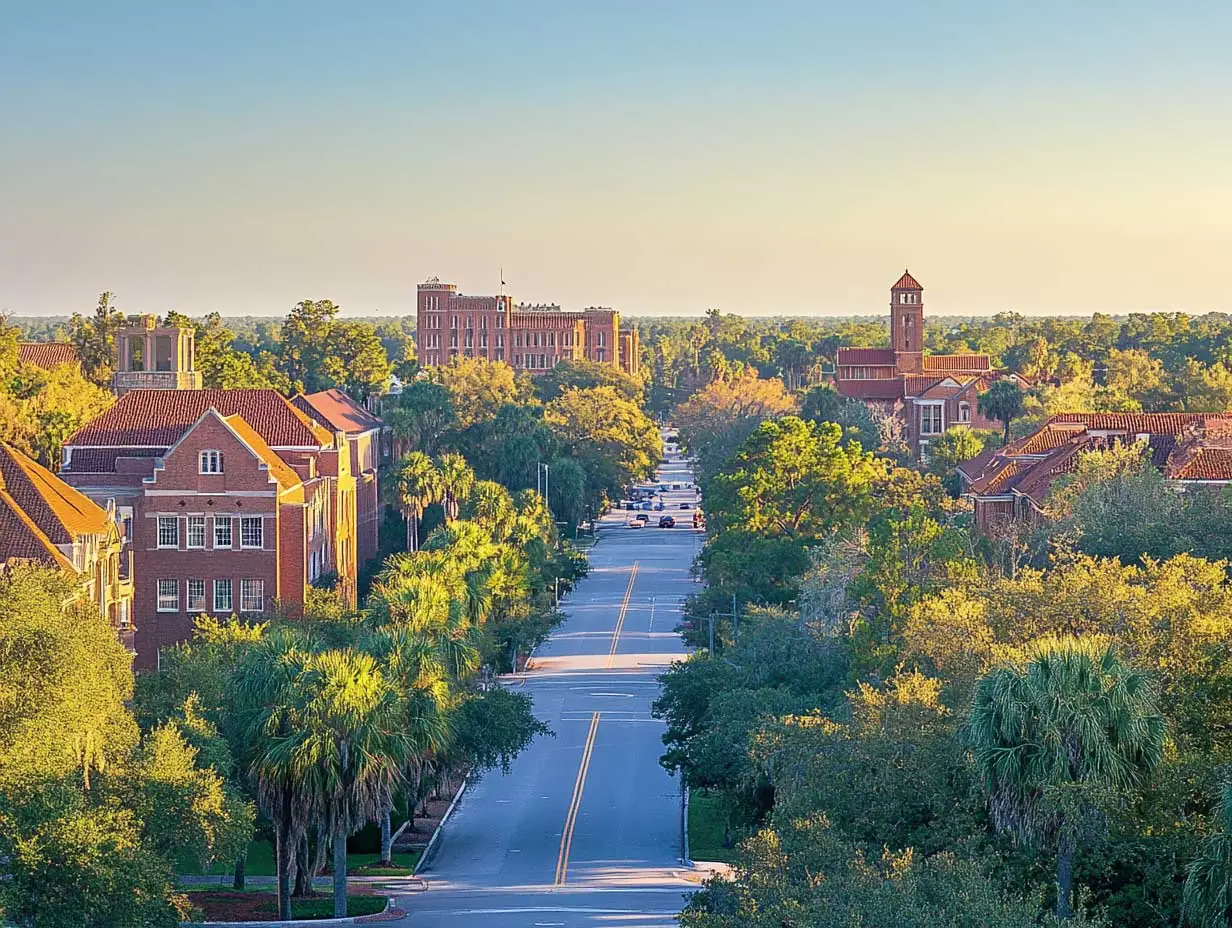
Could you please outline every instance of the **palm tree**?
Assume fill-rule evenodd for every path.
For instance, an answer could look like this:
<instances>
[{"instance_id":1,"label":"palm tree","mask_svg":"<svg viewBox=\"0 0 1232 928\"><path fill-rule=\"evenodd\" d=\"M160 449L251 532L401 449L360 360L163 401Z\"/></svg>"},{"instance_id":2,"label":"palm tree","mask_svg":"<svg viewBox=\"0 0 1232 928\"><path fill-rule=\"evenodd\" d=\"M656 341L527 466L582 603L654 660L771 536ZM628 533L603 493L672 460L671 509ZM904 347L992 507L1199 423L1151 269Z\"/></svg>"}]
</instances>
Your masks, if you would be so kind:
<instances>
[{"instance_id":1,"label":"palm tree","mask_svg":"<svg viewBox=\"0 0 1232 928\"><path fill-rule=\"evenodd\" d=\"M1002 379L992 384L987 391L978 396L978 410L985 417L1004 422L1003 444L1008 445L1010 438L1010 426L1012 421L1023 413L1023 398L1021 390L1012 380Z\"/></svg>"},{"instance_id":2,"label":"palm tree","mask_svg":"<svg viewBox=\"0 0 1232 928\"><path fill-rule=\"evenodd\" d=\"M402 457L396 468L393 481L389 484L394 500L404 516L407 524L407 551L415 552L419 545L419 525L425 509L430 505L441 501L443 490L442 476L427 455L420 452L413 452Z\"/></svg>"},{"instance_id":3,"label":"palm tree","mask_svg":"<svg viewBox=\"0 0 1232 928\"><path fill-rule=\"evenodd\" d=\"M967 730L976 763L989 793L994 826L1031 847L1055 841L1057 857L1057 917L1069 918L1073 863L1079 837L1098 812L1097 796L1109 792L1124 793L1136 787L1161 760L1165 725L1158 708L1158 692L1151 677L1121 662L1107 640L1065 638L1040 641L1028 650L1025 664L992 669L978 681Z\"/></svg>"},{"instance_id":4,"label":"palm tree","mask_svg":"<svg viewBox=\"0 0 1232 928\"><path fill-rule=\"evenodd\" d=\"M291 771L332 840L334 916L347 917L347 875L346 842L350 834L378 816L401 781L403 768L413 753L413 745L401 726L405 713L402 697L384 676L373 655L351 649L335 649L311 655L298 677L291 697L297 725L274 740L269 752L280 767Z\"/></svg>"},{"instance_id":5,"label":"palm tree","mask_svg":"<svg viewBox=\"0 0 1232 928\"><path fill-rule=\"evenodd\" d=\"M1185 924L1200 928L1224 928L1232 923L1232 783L1225 783L1216 807L1216 816L1220 829L1206 839L1198 855L1189 866L1182 899L1182 913Z\"/></svg>"},{"instance_id":6,"label":"palm tree","mask_svg":"<svg viewBox=\"0 0 1232 928\"><path fill-rule=\"evenodd\" d=\"M464 457L456 453L450 453L441 456L438 460L438 470L440 474L442 494L448 521L457 520L461 503L467 499L475 483L475 475Z\"/></svg>"}]
</instances>

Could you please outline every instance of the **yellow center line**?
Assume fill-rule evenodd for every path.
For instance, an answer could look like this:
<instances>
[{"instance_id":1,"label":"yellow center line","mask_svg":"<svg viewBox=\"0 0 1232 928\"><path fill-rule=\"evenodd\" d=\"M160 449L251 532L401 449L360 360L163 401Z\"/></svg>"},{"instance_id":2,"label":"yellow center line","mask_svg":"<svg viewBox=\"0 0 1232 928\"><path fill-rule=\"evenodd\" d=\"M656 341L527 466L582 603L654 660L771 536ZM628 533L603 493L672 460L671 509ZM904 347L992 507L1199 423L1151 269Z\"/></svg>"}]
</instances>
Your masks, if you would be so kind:
<instances>
[{"instance_id":1,"label":"yellow center line","mask_svg":"<svg viewBox=\"0 0 1232 928\"><path fill-rule=\"evenodd\" d=\"M555 876L555 885L565 885L571 842L592 755L600 717L600 712L593 712L587 738L584 747L575 784L562 835Z\"/></svg>"},{"instance_id":2,"label":"yellow center line","mask_svg":"<svg viewBox=\"0 0 1232 928\"><path fill-rule=\"evenodd\" d=\"M618 615L612 638L610 649L606 665L607 669L612 669L617 650L619 639L625 619L638 570L638 562L634 560L628 584Z\"/></svg>"}]
</instances>

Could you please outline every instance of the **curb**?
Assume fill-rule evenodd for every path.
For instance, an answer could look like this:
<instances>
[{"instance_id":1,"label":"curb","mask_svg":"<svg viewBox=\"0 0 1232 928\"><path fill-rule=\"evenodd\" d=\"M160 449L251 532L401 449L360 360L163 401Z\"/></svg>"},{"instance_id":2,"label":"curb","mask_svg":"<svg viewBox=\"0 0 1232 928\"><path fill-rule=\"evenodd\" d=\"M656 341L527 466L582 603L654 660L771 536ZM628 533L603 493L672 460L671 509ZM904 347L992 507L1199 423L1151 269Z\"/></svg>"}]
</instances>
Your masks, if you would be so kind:
<instances>
[{"instance_id":1,"label":"curb","mask_svg":"<svg viewBox=\"0 0 1232 928\"><path fill-rule=\"evenodd\" d=\"M430 838L428 843L412 871L411 876L416 878L422 869L428 862L443 829L469 785L471 775L467 774L441 820Z\"/></svg>"},{"instance_id":2,"label":"curb","mask_svg":"<svg viewBox=\"0 0 1232 928\"><path fill-rule=\"evenodd\" d=\"M682 783L681 824L681 843L682 853L681 862L683 866L693 867L694 863L691 859L690 854L688 828L689 790L683 783L683 772L681 772Z\"/></svg>"},{"instance_id":3,"label":"curb","mask_svg":"<svg viewBox=\"0 0 1232 928\"><path fill-rule=\"evenodd\" d=\"M406 913L394 907L394 897L387 897L386 906L382 912L367 915L336 918L283 921L268 921L218 922L214 921L198 922L180 922L181 928L300 928L305 925L334 926L360 925L388 921L405 917Z\"/></svg>"}]
</instances>

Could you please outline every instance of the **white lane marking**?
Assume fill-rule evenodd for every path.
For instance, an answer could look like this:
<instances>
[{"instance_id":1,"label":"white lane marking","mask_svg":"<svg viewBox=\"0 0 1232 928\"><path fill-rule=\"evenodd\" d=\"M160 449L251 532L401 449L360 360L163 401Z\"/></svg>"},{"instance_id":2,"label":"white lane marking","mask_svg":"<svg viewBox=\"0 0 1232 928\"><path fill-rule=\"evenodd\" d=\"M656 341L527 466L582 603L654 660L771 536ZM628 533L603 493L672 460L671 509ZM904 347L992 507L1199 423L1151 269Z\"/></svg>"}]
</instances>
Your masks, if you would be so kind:
<instances>
[{"instance_id":1,"label":"white lane marking","mask_svg":"<svg viewBox=\"0 0 1232 928\"><path fill-rule=\"evenodd\" d=\"M614 692L591 692L589 695L593 697L610 697L633 698L635 694Z\"/></svg>"}]
</instances>

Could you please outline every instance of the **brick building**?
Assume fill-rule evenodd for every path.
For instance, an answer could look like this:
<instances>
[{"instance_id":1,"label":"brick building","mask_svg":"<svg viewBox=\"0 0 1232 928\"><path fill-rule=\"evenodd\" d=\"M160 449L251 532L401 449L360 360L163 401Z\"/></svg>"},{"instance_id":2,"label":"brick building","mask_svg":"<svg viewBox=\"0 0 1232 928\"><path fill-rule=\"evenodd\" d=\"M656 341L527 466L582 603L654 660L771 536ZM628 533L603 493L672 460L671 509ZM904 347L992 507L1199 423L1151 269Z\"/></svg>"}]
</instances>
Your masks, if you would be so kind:
<instances>
[{"instance_id":1,"label":"brick building","mask_svg":"<svg viewBox=\"0 0 1232 928\"><path fill-rule=\"evenodd\" d=\"M929 442L953 426L995 429L1000 423L980 416L977 397L997 379L1010 378L1022 385L1026 383L1015 373L993 370L987 354L924 355L924 313L923 288L909 272L905 272L890 290L891 342L890 348L842 347L837 352L835 385L840 395L861 400L883 413L902 419L905 439L917 459L926 459Z\"/></svg>"},{"instance_id":2,"label":"brick building","mask_svg":"<svg viewBox=\"0 0 1232 928\"><path fill-rule=\"evenodd\" d=\"M316 422L334 433L341 432L346 435L351 454L350 470L356 481L357 559L361 567L378 554L382 504L380 496L379 470L389 460L390 444L383 422L364 407L340 390L330 389L316 393L297 396L291 401Z\"/></svg>"},{"instance_id":3,"label":"brick building","mask_svg":"<svg viewBox=\"0 0 1232 928\"><path fill-rule=\"evenodd\" d=\"M80 598L94 603L128 649L133 649L132 605L133 589L131 564L112 510L101 507L19 451L0 442L0 571L25 563L57 568L77 578Z\"/></svg>"},{"instance_id":4,"label":"brick building","mask_svg":"<svg viewBox=\"0 0 1232 928\"><path fill-rule=\"evenodd\" d=\"M432 278L418 286L417 317L417 345L420 362L426 366L446 365L452 357L476 357L509 363L514 369L536 372L549 370L562 360L588 360L616 365L627 373L636 373L639 365L636 330L620 330L619 313L607 307L593 307L578 311L564 311L556 304L515 304L510 296L471 296L459 293L455 285Z\"/></svg>"},{"instance_id":5,"label":"brick building","mask_svg":"<svg viewBox=\"0 0 1232 928\"><path fill-rule=\"evenodd\" d=\"M1045 517L1048 492L1058 478L1073 472L1080 454L1120 444L1139 444L1171 485L1180 491L1193 486L1225 486L1232 481L1232 414L1182 413L1074 413L1052 416L1038 431L998 449L990 449L957 468L965 495L973 501L977 528L984 534L994 533L1010 522L1031 522Z\"/></svg>"},{"instance_id":6,"label":"brick building","mask_svg":"<svg viewBox=\"0 0 1232 928\"><path fill-rule=\"evenodd\" d=\"M335 573L345 598L354 603L357 568L357 504L352 452L345 431L326 429L274 390L134 389L124 393L115 405L72 435L64 445L61 478L98 503L112 501L132 553L133 607L138 667L155 666L159 648L189 637L195 614L267 616L276 603L292 613L303 604L309 584Z\"/></svg>"}]
</instances>

